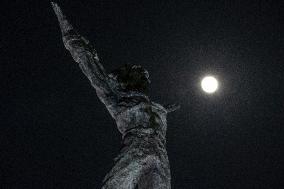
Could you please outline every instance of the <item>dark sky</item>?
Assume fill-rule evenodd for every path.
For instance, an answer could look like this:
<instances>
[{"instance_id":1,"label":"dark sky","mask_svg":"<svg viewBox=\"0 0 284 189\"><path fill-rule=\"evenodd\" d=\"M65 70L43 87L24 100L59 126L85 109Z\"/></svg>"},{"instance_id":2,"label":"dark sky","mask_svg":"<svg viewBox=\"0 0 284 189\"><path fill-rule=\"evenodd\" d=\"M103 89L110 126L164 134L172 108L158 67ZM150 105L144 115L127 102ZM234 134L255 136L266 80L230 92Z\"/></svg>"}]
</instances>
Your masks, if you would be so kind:
<instances>
[{"instance_id":1,"label":"dark sky","mask_svg":"<svg viewBox=\"0 0 284 189\"><path fill-rule=\"evenodd\" d=\"M172 177L172 189L219 189L226 188L239 189L243 188L272 189L284 188L284 163L282 155L284 140L283 124L284 86L284 57L283 16L284 4L276 1L144 1L122 1L92 0L70 1L65 0L60 3L64 12L79 32L94 43L104 66L109 71L125 63L140 64L149 70L152 82L150 95L152 100L163 104L177 102L183 106L180 110L168 115L167 149L170 161ZM120 135L111 117L68 52L64 49L58 24L48 1L30 1L11 1L1 7L1 79L3 83L1 91L1 116L0 139L1 149L0 178L1 188L17 189L40 188L100 188L103 178L113 165L113 159L120 150ZM200 88L200 78L208 73L216 75L220 82L220 89L216 94L209 96L203 93Z\"/></svg>"}]
</instances>

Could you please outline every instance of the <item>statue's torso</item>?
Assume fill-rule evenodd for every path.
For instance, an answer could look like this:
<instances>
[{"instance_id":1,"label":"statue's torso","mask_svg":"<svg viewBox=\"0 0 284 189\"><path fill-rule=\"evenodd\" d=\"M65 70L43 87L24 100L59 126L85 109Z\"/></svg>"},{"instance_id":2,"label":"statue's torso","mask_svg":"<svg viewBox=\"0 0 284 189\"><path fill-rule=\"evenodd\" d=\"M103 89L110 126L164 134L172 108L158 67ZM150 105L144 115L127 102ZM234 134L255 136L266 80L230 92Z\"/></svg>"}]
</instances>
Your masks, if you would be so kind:
<instances>
[{"instance_id":1,"label":"statue's torso","mask_svg":"<svg viewBox=\"0 0 284 189\"><path fill-rule=\"evenodd\" d=\"M145 98L141 97L127 97L121 99L118 104L118 107L120 107L121 111L116 117L116 121L118 129L124 136L129 132L134 130L138 132L153 134L158 134L165 138L167 126L166 118L167 112L165 108L161 105L153 102Z\"/></svg>"},{"instance_id":2,"label":"statue's torso","mask_svg":"<svg viewBox=\"0 0 284 189\"><path fill-rule=\"evenodd\" d=\"M122 111L116 116L116 121L118 129L122 134L123 138L123 143L124 145L119 155L117 156L116 161L120 160L122 158L130 157L135 158L133 157L145 158L150 157L155 157L158 162L162 162L168 166L168 159L165 145L166 139L166 135L167 125L166 118L167 112L165 108L161 105L153 102L147 99L143 99L135 97L125 98L121 99L118 105Z\"/></svg>"}]
</instances>

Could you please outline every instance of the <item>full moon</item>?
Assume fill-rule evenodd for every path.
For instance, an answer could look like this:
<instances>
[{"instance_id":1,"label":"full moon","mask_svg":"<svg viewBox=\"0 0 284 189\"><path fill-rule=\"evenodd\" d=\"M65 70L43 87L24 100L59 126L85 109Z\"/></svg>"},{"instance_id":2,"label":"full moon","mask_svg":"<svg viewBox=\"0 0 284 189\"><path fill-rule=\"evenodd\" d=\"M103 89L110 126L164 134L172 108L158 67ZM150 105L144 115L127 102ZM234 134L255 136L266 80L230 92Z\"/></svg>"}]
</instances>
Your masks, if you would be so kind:
<instances>
[{"instance_id":1,"label":"full moon","mask_svg":"<svg viewBox=\"0 0 284 189\"><path fill-rule=\"evenodd\" d=\"M214 93L218 88L218 81L212 76L207 76L203 78L201 84L201 86L204 92L205 91L207 93Z\"/></svg>"}]
</instances>

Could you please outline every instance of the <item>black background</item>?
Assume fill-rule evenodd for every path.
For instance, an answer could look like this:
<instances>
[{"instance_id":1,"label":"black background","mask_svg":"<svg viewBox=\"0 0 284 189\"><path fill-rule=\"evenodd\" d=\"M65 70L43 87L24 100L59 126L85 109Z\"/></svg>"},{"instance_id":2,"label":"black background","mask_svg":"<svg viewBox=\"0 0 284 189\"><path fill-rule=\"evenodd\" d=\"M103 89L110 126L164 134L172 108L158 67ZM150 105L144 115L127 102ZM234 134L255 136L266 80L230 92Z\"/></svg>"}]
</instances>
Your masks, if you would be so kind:
<instances>
[{"instance_id":1,"label":"black background","mask_svg":"<svg viewBox=\"0 0 284 189\"><path fill-rule=\"evenodd\" d=\"M182 109L168 116L167 146L171 167L173 189L189 188L201 189L240 188L283 188L283 158L281 154L284 145L283 124L283 84L284 80L283 9L284 4L276 1L121 1L92 0L69 1L60 1L61 7L73 25L87 38L94 43L104 66L109 71L125 63L140 64L149 70L152 83L150 95L152 100L162 103L181 103ZM113 159L119 151L121 138L112 119L88 82L68 52L64 49L58 24L48 1L8 1L1 6L1 82L3 82L1 93L1 116L3 120L0 127L1 161L1 188L100 188L103 178L113 165ZM214 74L220 82L220 90L214 95L205 95L200 88L200 79L207 74Z\"/></svg>"}]
</instances>

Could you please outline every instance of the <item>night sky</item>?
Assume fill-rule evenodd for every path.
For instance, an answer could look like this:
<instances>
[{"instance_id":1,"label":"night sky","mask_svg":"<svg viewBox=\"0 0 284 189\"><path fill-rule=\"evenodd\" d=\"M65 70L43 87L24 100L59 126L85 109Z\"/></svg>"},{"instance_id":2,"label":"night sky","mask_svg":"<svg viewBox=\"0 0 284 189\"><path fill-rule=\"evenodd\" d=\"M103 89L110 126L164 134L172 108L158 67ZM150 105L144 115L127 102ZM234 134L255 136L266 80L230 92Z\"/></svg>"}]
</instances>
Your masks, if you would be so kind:
<instances>
[{"instance_id":1,"label":"night sky","mask_svg":"<svg viewBox=\"0 0 284 189\"><path fill-rule=\"evenodd\" d=\"M167 148L171 167L172 189L221 189L225 188L238 189L277 189L284 188L284 159L281 154L284 144L284 92L284 29L283 20L284 4L276 1L146 1L120 1L92 0L70 1L64 0L59 3L71 22L79 32L95 45L102 63L108 72L126 63L142 65L149 71L151 80L150 95L152 100L162 104L173 103L181 104L181 109L168 115ZM1 7L1 84L1 101L0 154L0 188L18 189L41 188L47 189L58 188L100 188L103 178L113 165L113 159L119 152L121 145L121 137L114 122L104 106L98 99L94 90L68 52L64 48L57 20L48 1L11 1ZM220 82L220 88L216 94L208 95L200 89L200 79L207 74L214 74Z\"/></svg>"}]
</instances>

